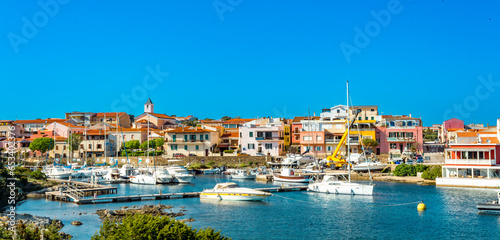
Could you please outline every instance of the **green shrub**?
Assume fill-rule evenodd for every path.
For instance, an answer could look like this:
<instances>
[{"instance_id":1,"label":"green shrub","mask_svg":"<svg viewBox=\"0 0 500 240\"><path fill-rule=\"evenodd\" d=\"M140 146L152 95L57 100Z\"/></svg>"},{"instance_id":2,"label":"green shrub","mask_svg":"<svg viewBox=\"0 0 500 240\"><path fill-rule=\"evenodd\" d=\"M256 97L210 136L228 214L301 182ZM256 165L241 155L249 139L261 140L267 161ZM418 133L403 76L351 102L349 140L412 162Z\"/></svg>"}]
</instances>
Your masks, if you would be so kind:
<instances>
[{"instance_id":1,"label":"green shrub","mask_svg":"<svg viewBox=\"0 0 500 240\"><path fill-rule=\"evenodd\" d=\"M46 180L47 178L45 174L39 170L35 171L34 171L30 173L30 177L31 177L38 180Z\"/></svg>"},{"instance_id":2,"label":"green shrub","mask_svg":"<svg viewBox=\"0 0 500 240\"><path fill-rule=\"evenodd\" d=\"M216 167L217 165L215 161L210 161L207 165L211 167Z\"/></svg>"},{"instance_id":3,"label":"green shrub","mask_svg":"<svg viewBox=\"0 0 500 240\"><path fill-rule=\"evenodd\" d=\"M190 164L189 169L204 169L208 167L204 164L196 163L195 163L191 165Z\"/></svg>"},{"instance_id":4,"label":"green shrub","mask_svg":"<svg viewBox=\"0 0 500 240\"><path fill-rule=\"evenodd\" d=\"M416 172L424 172L427 168L428 170L428 166L422 164L418 164L414 167L416 168Z\"/></svg>"},{"instance_id":5,"label":"green shrub","mask_svg":"<svg viewBox=\"0 0 500 240\"><path fill-rule=\"evenodd\" d=\"M240 167L244 168L248 166L246 164L242 164L241 163Z\"/></svg>"},{"instance_id":6,"label":"green shrub","mask_svg":"<svg viewBox=\"0 0 500 240\"><path fill-rule=\"evenodd\" d=\"M399 164L392 173L396 176L416 176L416 167L412 165L406 164Z\"/></svg>"},{"instance_id":7,"label":"green shrub","mask_svg":"<svg viewBox=\"0 0 500 240\"><path fill-rule=\"evenodd\" d=\"M248 166L252 166L254 163L251 161L249 161L248 164Z\"/></svg>"},{"instance_id":8,"label":"green shrub","mask_svg":"<svg viewBox=\"0 0 500 240\"><path fill-rule=\"evenodd\" d=\"M222 152L227 153L234 153L234 150L225 150Z\"/></svg>"},{"instance_id":9,"label":"green shrub","mask_svg":"<svg viewBox=\"0 0 500 240\"><path fill-rule=\"evenodd\" d=\"M13 232L9 230L4 226L0 226L0 239L5 239L26 240L24 239L38 240L42 239L42 235L41 232L43 231L43 239L70 239L70 237L62 234L58 232L61 228L57 228L54 224L50 225L45 229L41 229L36 226L32 224L26 224L21 222L16 224L17 236L14 236Z\"/></svg>"},{"instance_id":10,"label":"green shrub","mask_svg":"<svg viewBox=\"0 0 500 240\"><path fill-rule=\"evenodd\" d=\"M196 230L184 223L168 217L163 216L141 215L137 214L135 215L129 215L124 218L121 223L113 222L107 220L101 225L100 229L91 239L95 240L108 239L128 239L132 240L139 239L204 239L202 240L216 239L225 240L230 238L224 236L220 233L210 228Z\"/></svg>"},{"instance_id":11,"label":"green shrub","mask_svg":"<svg viewBox=\"0 0 500 240\"><path fill-rule=\"evenodd\" d=\"M381 170L383 171L380 172L385 173L390 173L391 171L391 167L387 167Z\"/></svg>"},{"instance_id":12,"label":"green shrub","mask_svg":"<svg viewBox=\"0 0 500 240\"><path fill-rule=\"evenodd\" d=\"M432 180L436 179L438 177L442 177L442 167L440 166L433 166L429 168L422 173L422 178Z\"/></svg>"}]
</instances>

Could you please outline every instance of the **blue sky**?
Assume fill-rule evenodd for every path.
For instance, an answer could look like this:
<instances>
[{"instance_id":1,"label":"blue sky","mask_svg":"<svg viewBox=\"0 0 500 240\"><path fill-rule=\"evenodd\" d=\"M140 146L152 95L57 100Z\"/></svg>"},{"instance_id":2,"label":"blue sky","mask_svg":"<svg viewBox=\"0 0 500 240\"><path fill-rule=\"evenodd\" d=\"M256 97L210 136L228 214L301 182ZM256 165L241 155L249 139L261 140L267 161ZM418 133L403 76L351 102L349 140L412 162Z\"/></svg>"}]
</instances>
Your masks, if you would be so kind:
<instances>
[{"instance_id":1,"label":"blue sky","mask_svg":"<svg viewBox=\"0 0 500 240\"><path fill-rule=\"evenodd\" d=\"M468 1L281 1L244 0L190 1L116 1L43 1L48 7L41 6L35 1L4 1L0 13L0 74L2 86L0 119L27 119L64 116L65 111L111 111L124 110L136 116L143 112L143 104L149 96L155 104L155 112L178 116L193 115L203 118L219 118L225 115L247 117L290 117L307 114L308 107L318 114L324 108L345 103L345 81L350 80L352 102L356 105L378 105L380 114L410 114L423 119L424 125L443 122L446 118L455 117L471 122L495 124L500 115L500 29L499 2L485 1L479 4Z\"/></svg>"}]
</instances>

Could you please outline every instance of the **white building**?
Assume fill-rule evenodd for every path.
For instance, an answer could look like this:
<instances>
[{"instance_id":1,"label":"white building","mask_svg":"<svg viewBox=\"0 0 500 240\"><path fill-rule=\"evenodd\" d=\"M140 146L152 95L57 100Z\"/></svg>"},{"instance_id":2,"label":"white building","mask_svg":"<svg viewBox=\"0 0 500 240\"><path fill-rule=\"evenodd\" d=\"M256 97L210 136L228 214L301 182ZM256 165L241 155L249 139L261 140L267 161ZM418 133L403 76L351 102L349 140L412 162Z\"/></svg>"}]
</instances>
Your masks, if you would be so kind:
<instances>
[{"instance_id":1,"label":"white building","mask_svg":"<svg viewBox=\"0 0 500 240\"><path fill-rule=\"evenodd\" d=\"M242 153L245 153L253 156L261 154L273 156L280 156L285 152L284 137L284 121L280 118L261 118L243 124L239 129L239 144Z\"/></svg>"}]
</instances>

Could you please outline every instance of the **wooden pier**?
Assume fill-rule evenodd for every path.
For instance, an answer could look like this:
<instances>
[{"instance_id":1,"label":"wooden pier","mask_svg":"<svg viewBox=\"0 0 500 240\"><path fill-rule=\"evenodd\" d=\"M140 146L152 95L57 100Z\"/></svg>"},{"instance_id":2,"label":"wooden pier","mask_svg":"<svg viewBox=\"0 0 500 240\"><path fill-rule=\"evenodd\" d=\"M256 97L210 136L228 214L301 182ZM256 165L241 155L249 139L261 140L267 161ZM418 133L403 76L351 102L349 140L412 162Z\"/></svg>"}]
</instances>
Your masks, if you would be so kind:
<instances>
[{"instance_id":1,"label":"wooden pier","mask_svg":"<svg viewBox=\"0 0 500 240\"><path fill-rule=\"evenodd\" d=\"M46 198L52 200L67 201L71 201L75 202L80 199L85 197L109 194L117 194L117 187L113 187L90 183L74 181L67 180L51 179L53 181L60 183L64 187L60 187L59 191L46 192Z\"/></svg>"},{"instance_id":2,"label":"wooden pier","mask_svg":"<svg viewBox=\"0 0 500 240\"><path fill-rule=\"evenodd\" d=\"M195 198L200 196L201 192L172 193L164 193L160 192L159 194L132 195L124 196L96 197L86 197L78 194L69 190L67 191L60 191L50 192L46 193L47 197L53 200L67 201L72 202L78 204L95 204L104 203L123 202L142 201L155 200L168 199L191 198ZM259 188L255 189L266 192L279 192L302 191L307 190L307 186L293 186L289 187L281 187ZM94 196L92 195L85 195L88 196ZM115 192L116 194L116 187Z\"/></svg>"}]
</instances>

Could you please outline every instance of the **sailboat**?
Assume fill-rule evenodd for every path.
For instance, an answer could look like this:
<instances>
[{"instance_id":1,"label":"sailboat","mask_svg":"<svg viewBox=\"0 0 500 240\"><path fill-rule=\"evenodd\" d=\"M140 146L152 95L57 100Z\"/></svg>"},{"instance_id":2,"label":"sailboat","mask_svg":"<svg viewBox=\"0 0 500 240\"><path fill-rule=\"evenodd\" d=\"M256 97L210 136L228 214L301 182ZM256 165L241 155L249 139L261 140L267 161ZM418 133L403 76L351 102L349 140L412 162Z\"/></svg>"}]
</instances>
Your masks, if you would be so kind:
<instances>
[{"instance_id":1,"label":"sailboat","mask_svg":"<svg viewBox=\"0 0 500 240\"><path fill-rule=\"evenodd\" d=\"M132 183L139 184L156 185L157 181L156 174L156 170L155 172L154 170L152 175L148 175L147 173L133 176L130 177L130 182ZM150 134L149 127L149 112L148 115L148 135L147 142L148 140L147 154L147 158L149 158L149 138Z\"/></svg>"},{"instance_id":2,"label":"sailboat","mask_svg":"<svg viewBox=\"0 0 500 240\"><path fill-rule=\"evenodd\" d=\"M366 184L351 182L351 168L349 163L348 166L348 178L345 177L345 174L329 174L325 175L321 181L319 179L315 182L308 184L308 190L311 191L316 192L336 194L359 195L372 195L374 185L370 183L371 184ZM350 164L350 137L349 133L350 129L350 121L349 110L348 109L347 117L347 149L348 158L347 160ZM347 81L347 110L349 107L349 84Z\"/></svg>"}]
</instances>

